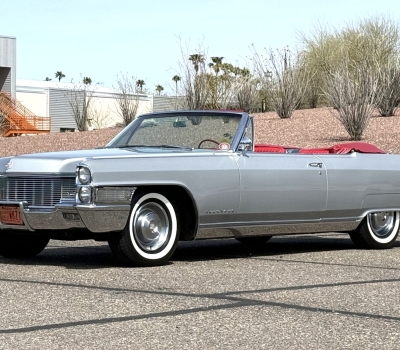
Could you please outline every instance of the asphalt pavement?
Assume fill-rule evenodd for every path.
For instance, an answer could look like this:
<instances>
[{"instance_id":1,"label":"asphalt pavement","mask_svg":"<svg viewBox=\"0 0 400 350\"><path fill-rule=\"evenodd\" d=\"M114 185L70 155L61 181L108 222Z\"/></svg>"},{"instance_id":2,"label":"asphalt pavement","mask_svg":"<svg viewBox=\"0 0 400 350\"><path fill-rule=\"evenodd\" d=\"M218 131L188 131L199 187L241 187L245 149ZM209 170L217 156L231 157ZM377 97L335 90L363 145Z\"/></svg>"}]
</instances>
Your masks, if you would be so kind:
<instances>
[{"instance_id":1,"label":"asphalt pavement","mask_svg":"<svg viewBox=\"0 0 400 350\"><path fill-rule=\"evenodd\" d=\"M254 349L400 349L400 241L390 250L357 250L347 235L318 234L314 235L274 237L264 245L248 246L231 239L210 241L182 242L168 265L151 268L128 268L119 266L106 244L92 241L74 242L50 241L49 246L34 259L19 260L0 258L0 349Z\"/></svg>"}]
</instances>

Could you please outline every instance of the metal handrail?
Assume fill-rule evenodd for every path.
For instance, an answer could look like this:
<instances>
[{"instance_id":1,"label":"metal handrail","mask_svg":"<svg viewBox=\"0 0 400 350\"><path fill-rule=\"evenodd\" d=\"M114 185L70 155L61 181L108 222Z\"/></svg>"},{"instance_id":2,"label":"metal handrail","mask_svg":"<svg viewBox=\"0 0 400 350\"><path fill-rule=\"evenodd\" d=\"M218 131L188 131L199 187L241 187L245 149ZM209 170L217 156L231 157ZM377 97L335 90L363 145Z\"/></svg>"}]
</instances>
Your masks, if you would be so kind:
<instances>
[{"instance_id":1,"label":"metal handrail","mask_svg":"<svg viewBox=\"0 0 400 350\"><path fill-rule=\"evenodd\" d=\"M43 133L49 133L51 128L51 118L47 117L38 117L21 103L5 92L0 92L0 114L4 119L2 127L4 136L12 136L18 134L23 134L30 133L34 134Z\"/></svg>"}]
</instances>

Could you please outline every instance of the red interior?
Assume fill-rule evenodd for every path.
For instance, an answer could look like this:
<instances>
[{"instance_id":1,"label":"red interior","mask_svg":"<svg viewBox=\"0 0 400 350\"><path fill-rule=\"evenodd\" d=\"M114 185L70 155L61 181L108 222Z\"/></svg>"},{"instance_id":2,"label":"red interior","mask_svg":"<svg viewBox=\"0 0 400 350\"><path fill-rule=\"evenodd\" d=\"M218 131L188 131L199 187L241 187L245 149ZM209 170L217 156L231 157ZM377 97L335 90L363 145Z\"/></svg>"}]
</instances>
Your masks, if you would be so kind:
<instances>
[{"instance_id":1,"label":"red interior","mask_svg":"<svg viewBox=\"0 0 400 350\"><path fill-rule=\"evenodd\" d=\"M284 147L275 146L263 145L257 145L256 143L255 148L255 152L270 153L286 153L286 151Z\"/></svg>"},{"instance_id":2,"label":"red interior","mask_svg":"<svg viewBox=\"0 0 400 350\"><path fill-rule=\"evenodd\" d=\"M385 152L373 145L363 142L350 142L348 143L338 144L331 147L323 148L300 148L296 147L280 146L265 144L256 144L254 150L255 152L270 153L287 153L310 154L348 154L354 152L365 153L380 154L384 154Z\"/></svg>"}]
</instances>

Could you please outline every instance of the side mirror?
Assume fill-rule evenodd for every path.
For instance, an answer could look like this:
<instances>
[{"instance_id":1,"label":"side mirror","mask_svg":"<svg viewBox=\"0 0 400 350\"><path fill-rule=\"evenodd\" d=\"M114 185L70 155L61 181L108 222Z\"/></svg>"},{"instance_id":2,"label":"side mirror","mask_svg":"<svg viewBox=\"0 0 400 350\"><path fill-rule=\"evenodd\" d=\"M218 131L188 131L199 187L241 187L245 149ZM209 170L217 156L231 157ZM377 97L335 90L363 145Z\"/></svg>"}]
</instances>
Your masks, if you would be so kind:
<instances>
[{"instance_id":1,"label":"side mirror","mask_svg":"<svg viewBox=\"0 0 400 350\"><path fill-rule=\"evenodd\" d=\"M252 150L252 140L246 137L243 137L239 144L238 150L241 151L245 151Z\"/></svg>"},{"instance_id":2,"label":"side mirror","mask_svg":"<svg viewBox=\"0 0 400 350\"><path fill-rule=\"evenodd\" d=\"M185 118L182 117L178 117L173 123L173 127L176 128L182 127L186 127L186 123Z\"/></svg>"},{"instance_id":3,"label":"side mirror","mask_svg":"<svg viewBox=\"0 0 400 350\"><path fill-rule=\"evenodd\" d=\"M173 127L175 128L182 127L186 127L186 122L184 121L177 121L173 122Z\"/></svg>"}]
</instances>

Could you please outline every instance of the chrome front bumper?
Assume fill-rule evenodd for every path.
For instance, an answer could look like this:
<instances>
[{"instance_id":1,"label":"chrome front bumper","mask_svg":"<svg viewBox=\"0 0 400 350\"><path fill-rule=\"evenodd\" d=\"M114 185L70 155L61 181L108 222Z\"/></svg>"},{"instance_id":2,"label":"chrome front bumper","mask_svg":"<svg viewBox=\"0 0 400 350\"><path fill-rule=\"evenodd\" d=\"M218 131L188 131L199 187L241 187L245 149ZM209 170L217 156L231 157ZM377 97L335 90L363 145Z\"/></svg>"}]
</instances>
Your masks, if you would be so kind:
<instances>
[{"instance_id":1,"label":"chrome front bumper","mask_svg":"<svg viewBox=\"0 0 400 350\"><path fill-rule=\"evenodd\" d=\"M127 222L131 208L129 204L96 205L66 204L58 204L53 208L44 208L28 207L27 202L16 202L0 201L0 205L18 205L20 209L23 225L11 225L0 223L0 229L11 229L35 231L38 230L61 230L81 228L86 228L90 231L96 233L117 231L121 231L125 226Z\"/></svg>"}]
</instances>

